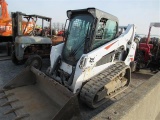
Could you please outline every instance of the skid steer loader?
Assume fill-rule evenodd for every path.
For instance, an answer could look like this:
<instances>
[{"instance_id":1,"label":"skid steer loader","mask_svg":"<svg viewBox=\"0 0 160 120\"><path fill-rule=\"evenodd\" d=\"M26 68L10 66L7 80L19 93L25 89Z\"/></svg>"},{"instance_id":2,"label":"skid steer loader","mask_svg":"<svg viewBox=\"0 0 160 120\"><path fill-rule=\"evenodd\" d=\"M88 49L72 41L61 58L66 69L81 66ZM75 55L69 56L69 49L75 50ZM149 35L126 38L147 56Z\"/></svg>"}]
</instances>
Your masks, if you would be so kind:
<instances>
[{"instance_id":1,"label":"skid steer loader","mask_svg":"<svg viewBox=\"0 0 160 120\"><path fill-rule=\"evenodd\" d=\"M37 120L64 119L80 119L80 113L77 98L81 100L91 108L96 108L100 106L108 100L121 92L126 89L130 82L131 78L131 72L135 67L134 57L136 48L136 43L134 42L135 30L135 25L129 25L124 33L117 37L118 31L118 21L117 17L102 11L95 8L86 8L88 9L72 10L68 10L67 13L69 25L66 24L67 31L64 36L65 42L52 47L50 58L51 64L49 68L47 69L46 74L43 73L33 67L29 67L27 68L15 78L8 83L2 88L1 92L6 94L1 98L8 98L9 102L3 104L6 105L11 105L12 109L6 113L14 112L17 114L17 118L21 118Z\"/></svg>"}]
</instances>

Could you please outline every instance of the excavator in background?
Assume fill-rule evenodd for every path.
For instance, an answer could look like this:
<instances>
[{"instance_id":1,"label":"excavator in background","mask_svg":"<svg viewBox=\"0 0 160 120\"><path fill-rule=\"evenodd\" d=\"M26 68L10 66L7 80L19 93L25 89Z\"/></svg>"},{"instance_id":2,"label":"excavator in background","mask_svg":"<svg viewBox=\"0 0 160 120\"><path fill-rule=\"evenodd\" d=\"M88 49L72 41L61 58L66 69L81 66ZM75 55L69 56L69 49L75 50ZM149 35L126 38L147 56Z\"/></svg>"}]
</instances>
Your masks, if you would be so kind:
<instances>
[{"instance_id":1,"label":"excavator in background","mask_svg":"<svg viewBox=\"0 0 160 120\"><path fill-rule=\"evenodd\" d=\"M139 70L143 68L150 68L151 72L156 72L160 70L160 36L156 35L158 36L153 36L151 35L151 31L153 27L158 28L160 28L160 23L156 22L152 22L154 23L150 23L148 35L147 37L142 37L140 40L140 41L137 52L136 52L137 70Z\"/></svg>"},{"instance_id":2,"label":"excavator in background","mask_svg":"<svg viewBox=\"0 0 160 120\"><path fill-rule=\"evenodd\" d=\"M8 114L14 112L18 116L14 119L19 119L26 118L24 119L43 120L59 120L80 119L80 114L78 101L77 99L81 100L85 104L92 108L96 108L101 106L111 98L115 96L125 90L129 86L131 79L131 71L134 71L136 67L136 63L134 60L136 48L136 44L134 40L135 32L136 32L134 24L129 24L126 29L124 33L118 36L118 18L110 14L95 8L89 8L85 9L73 10L68 10L67 13L68 21L67 19L65 27L67 30L65 33L65 43L63 43L53 46L50 55L51 66L47 69L46 74L40 71L33 67L28 67L13 79L6 84L1 90L1 94L5 94L2 99L6 98L10 101L1 106L11 105L12 109L4 113ZM67 22L69 24L67 27Z\"/></svg>"},{"instance_id":3,"label":"excavator in background","mask_svg":"<svg viewBox=\"0 0 160 120\"><path fill-rule=\"evenodd\" d=\"M0 0L0 52L2 55L0 56L1 58L0 60L4 60L9 59L11 58L6 56L9 56L11 54L11 50L12 34L12 23L11 18L8 11L7 4L5 0ZM4 53L4 54L1 53L5 52Z\"/></svg>"},{"instance_id":4,"label":"excavator in background","mask_svg":"<svg viewBox=\"0 0 160 120\"><path fill-rule=\"evenodd\" d=\"M7 4L5 0L0 0L0 42L3 42L10 41L11 43L12 39L12 23L11 18L8 11Z\"/></svg>"}]
</instances>

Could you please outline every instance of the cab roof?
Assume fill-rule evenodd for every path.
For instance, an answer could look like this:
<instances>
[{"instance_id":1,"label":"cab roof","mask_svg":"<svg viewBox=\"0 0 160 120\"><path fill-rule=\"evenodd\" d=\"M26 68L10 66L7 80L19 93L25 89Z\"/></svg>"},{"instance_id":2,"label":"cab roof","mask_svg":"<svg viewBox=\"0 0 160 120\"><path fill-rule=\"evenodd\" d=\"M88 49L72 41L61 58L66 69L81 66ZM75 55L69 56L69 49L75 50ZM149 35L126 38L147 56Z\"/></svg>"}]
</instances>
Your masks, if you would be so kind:
<instances>
[{"instance_id":1,"label":"cab roof","mask_svg":"<svg viewBox=\"0 0 160 120\"><path fill-rule=\"evenodd\" d=\"M115 16L103 11L96 8L85 8L87 9L82 9L72 10L68 10L67 12L67 16L69 19L73 16L77 14L90 13L94 18L98 18L100 20L102 18L104 18L112 20L118 22L118 18Z\"/></svg>"}]
</instances>

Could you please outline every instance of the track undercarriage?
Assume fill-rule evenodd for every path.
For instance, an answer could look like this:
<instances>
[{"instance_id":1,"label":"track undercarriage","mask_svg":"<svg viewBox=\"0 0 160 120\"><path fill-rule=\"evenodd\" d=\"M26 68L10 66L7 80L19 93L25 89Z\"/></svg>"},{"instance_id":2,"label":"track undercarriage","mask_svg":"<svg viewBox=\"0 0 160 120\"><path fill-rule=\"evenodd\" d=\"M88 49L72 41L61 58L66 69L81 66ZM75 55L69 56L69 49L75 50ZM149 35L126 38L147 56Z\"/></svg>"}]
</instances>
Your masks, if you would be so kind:
<instances>
[{"instance_id":1,"label":"track undercarriage","mask_svg":"<svg viewBox=\"0 0 160 120\"><path fill-rule=\"evenodd\" d=\"M95 77L93 78L85 84L82 88L81 93L80 91L80 96L81 100L85 102L86 104L92 108L96 108L103 104L104 103L111 98L122 92L122 91L126 89L130 82L130 67L126 65L122 62L120 62L113 65L106 69L106 70Z\"/></svg>"}]
</instances>

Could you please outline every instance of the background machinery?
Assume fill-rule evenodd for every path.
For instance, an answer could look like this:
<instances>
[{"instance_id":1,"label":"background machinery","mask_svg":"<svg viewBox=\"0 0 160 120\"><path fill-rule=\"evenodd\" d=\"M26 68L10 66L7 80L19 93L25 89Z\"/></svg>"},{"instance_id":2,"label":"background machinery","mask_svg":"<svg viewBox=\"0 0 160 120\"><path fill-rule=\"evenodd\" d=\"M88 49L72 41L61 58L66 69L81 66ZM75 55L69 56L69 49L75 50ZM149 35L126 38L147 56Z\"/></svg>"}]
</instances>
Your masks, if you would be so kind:
<instances>
[{"instance_id":1,"label":"background machinery","mask_svg":"<svg viewBox=\"0 0 160 120\"><path fill-rule=\"evenodd\" d=\"M8 11L7 4L5 0L0 0L0 55L1 53L0 58L1 58L0 60L11 59L7 56L10 56L11 52L11 48L12 36L12 23L11 18Z\"/></svg>"},{"instance_id":2,"label":"background machinery","mask_svg":"<svg viewBox=\"0 0 160 120\"><path fill-rule=\"evenodd\" d=\"M38 69L40 69L42 65L42 57L49 57L51 48L52 41L51 40L52 35L51 24L51 18L38 15L27 15L23 13L19 12L15 12L17 13L12 13L13 38L14 42L14 49L12 53L12 62L17 65L26 62L26 66L31 65L32 65ZM26 19L26 25L24 28L23 26L22 28L24 19ZM38 29L37 24L39 22L42 24L41 25ZM46 24L50 26L46 27L45 26L45 22L47 22ZM31 26L31 29L28 29L27 26ZM28 33L28 35L25 34L26 30ZM33 23L35 24L32 24Z\"/></svg>"},{"instance_id":3,"label":"background machinery","mask_svg":"<svg viewBox=\"0 0 160 120\"><path fill-rule=\"evenodd\" d=\"M18 117L29 119L36 119L41 120L48 119L80 119L80 113L79 113L77 97L91 108L96 108L100 106L112 97L116 95L126 89L130 82L131 78L131 71L134 71L135 67L134 57L136 49L136 43L134 42L135 30L135 25L129 25L124 33L117 37L118 31L118 18L108 13L102 11L95 8L86 8L88 9L72 10L68 10L67 13L69 24L69 26L66 25L67 30L65 33L65 43L63 43L53 46L51 52L50 56L51 64L45 74L38 70L33 67L28 67L12 80L8 83L2 88L1 92L6 94L3 98L7 97L12 107L11 111L16 113Z\"/></svg>"},{"instance_id":4,"label":"background machinery","mask_svg":"<svg viewBox=\"0 0 160 120\"><path fill-rule=\"evenodd\" d=\"M12 23L11 18L8 11L7 6L7 4L5 0L0 0L0 42L12 41Z\"/></svg>"},{"instance_id":5,"label":"background machinery","mask_svg":"<svg viewBox=\"0 0 160 120\"><path fill-rule=\"evenodd\" d=\"M8 11L7 4L5 0L0 0L0 53L2 50L5 54L5 56L10 56L12 51L11 52L11 47L13 43L12 34L12 18L11 18L9 13ZM24 35L28 35L29 33L32 29L32 27L34 23L32 21L28 24L27 22L23 21L22 22L22 26L23 28L27 28L25 32L24 31Z\"/></svg>"},{"instance_id":6,"label":"background machinery","mask_svg":"<svg viewBox=\"0 0 160 120\"><path fill-rule=\"evenodd\" d=\"M140 41L137 52L136 51L137 56L136 54L137 68L138 70L142 68L150 68L150 70L156 72L154 71L160 70L160 47L159 49L160 45L160 36L153 36L151 35L151 31L152 27L160 28L160 23L150 23L149 32L148 31L148 36L146 37L141 38Z\"/></svg>"}]
</instances>

